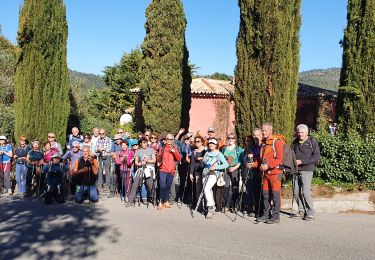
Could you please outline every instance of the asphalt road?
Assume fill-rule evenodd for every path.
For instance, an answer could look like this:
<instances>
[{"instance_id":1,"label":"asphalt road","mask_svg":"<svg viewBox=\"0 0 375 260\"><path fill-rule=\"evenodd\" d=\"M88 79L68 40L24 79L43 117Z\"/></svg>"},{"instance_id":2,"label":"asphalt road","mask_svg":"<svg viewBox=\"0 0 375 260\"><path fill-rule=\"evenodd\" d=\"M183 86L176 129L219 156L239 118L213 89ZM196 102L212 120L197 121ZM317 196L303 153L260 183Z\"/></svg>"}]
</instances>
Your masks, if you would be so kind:
<instances>
[{"instance_id":1,"label":"asphalt road","mask_svg":"<svg viewBox=\"0 0 375 260\"><path fill-rule=\"evenodd\" d=\"M308 222L298 219L291 219L283 214L280 224L269 225L265 224L255 224L252 218L239 218L233 223L234 214L216 214L213 219L207 220L199 214L192 218L186 205L180 209L175 206L171 209L156 210L151 205L148 209L144 206L126 209L119 199L114 198L110 199L104 198L97 204L89 204L77 205L73 203L45 206L42 200L0 197L0 259L75 259L79 258L100 259L375 259L375 215L319 214L314 222Z\"/></svg>"}]
</instances>

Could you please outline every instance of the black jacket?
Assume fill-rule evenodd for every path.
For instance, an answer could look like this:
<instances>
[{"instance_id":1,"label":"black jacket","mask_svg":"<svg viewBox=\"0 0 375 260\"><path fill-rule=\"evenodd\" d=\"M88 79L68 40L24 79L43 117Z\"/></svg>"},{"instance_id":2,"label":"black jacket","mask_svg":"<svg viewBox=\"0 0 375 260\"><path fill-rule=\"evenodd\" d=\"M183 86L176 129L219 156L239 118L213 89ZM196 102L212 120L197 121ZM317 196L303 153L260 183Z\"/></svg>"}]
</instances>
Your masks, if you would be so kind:
<instances>
[{"instance_id":1,"label":"black jacket","mask_svg":"<svg viewBox=\"0 0 375 260\"><path fill-rule=\"evenodd\" d=\"M296 156L296 160L300 160L303 162L298 167L299 172L300 171L314 171L317 163L320 159L320 149L317 141L313 138L309 136L305 142L301 143L300 142L298 138L293 141L292 148L294 151Z\"/></svg>"}]
</instances>

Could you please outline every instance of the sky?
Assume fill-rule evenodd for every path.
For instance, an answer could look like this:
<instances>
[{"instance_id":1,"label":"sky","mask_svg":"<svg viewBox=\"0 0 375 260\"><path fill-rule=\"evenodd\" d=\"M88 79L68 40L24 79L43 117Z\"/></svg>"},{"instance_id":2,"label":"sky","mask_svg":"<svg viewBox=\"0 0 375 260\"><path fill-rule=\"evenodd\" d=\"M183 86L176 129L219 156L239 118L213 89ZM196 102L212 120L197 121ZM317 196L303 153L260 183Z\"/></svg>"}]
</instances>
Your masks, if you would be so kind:
<instances>
[{"instance_id":1,"label":"sky","mask_svg":"<svg viewBox=\"0 0 375 260\"><path fill-rule=\"evenodd\" d=\"M69 30L68 41L68 65L70 69L82 72L102 75L105 66L112 66L120 61L122 55L141 45L145 35L145 10L152 0L65 0ZM207 75L219 72L232 75L236 64L236 40L239 28L239 13L238 0L183 0L187 22L186 41L190 56L190 62L199 67L198 75ZM300 35L301 46L300 53L300 72L312 69L321 69L333 67L341 67L342 53L339 43L343 36L343 31L346 25L346 8L347 0L302 0L302 25ZM16 43L19 10L24 0L0 0L0 22L2 34L14 43Z\"/></svg>"}]
</instances>

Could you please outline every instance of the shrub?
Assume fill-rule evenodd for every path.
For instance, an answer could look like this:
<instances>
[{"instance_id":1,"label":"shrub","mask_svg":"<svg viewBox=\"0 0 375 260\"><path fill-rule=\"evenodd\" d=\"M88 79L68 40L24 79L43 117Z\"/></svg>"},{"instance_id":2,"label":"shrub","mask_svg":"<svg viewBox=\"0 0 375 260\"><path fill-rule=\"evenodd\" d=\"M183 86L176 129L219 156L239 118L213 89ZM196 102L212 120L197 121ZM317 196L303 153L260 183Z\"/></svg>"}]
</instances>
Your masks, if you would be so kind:
<instances>
[{"instance_id":1,"label":"shrub","mask_svg":"<svg viewBox=\"0 0 375 260\"><path fill-rule=\"evenodd\" d=\"M332 182L344 182L348 183L359 182L363 183L364 182L370 183L375 181L375 160L372 158L375 153L375 135L370 135L362 136L355 132L344 133L333 136L324 132L316 132L312 134L318 141L321 152L321 159L317 167L316 176L324 180Z\"/></svg>"}]
</instances>

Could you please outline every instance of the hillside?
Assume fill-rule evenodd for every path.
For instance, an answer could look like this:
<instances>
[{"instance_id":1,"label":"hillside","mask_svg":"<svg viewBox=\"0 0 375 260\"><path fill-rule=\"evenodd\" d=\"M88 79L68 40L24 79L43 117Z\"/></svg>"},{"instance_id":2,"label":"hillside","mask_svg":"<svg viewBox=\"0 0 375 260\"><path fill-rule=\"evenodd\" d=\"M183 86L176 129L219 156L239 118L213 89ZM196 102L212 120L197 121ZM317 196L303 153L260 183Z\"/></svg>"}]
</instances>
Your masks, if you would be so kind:
<instances>
[{"instance_id":1,"label":"hillside","mask_svg":"<svg viewBox=\"0 0 375 260\"><path fill-rule=\"evenodd\" d=\"M98 75L85 73L80 72L72 70L69 70L69 74L71 83L75 84L80 83L84 86L85 90L96 89L101 89L106 87L105 80L104 82L104 77Z\"/></svg>"},{"instance_id":2,"label":"hillside","mask_svg":"<svg viewBox=\"0 0 375 260\"><path fill-rule=\"evenodd\" d=\"M329 90L338 91L340 72L340 68L329 68L327 69L317 69L301 72L299 75L299 82L308 85L310 85L322 88Z\"/></svg>"}]
</instances>

